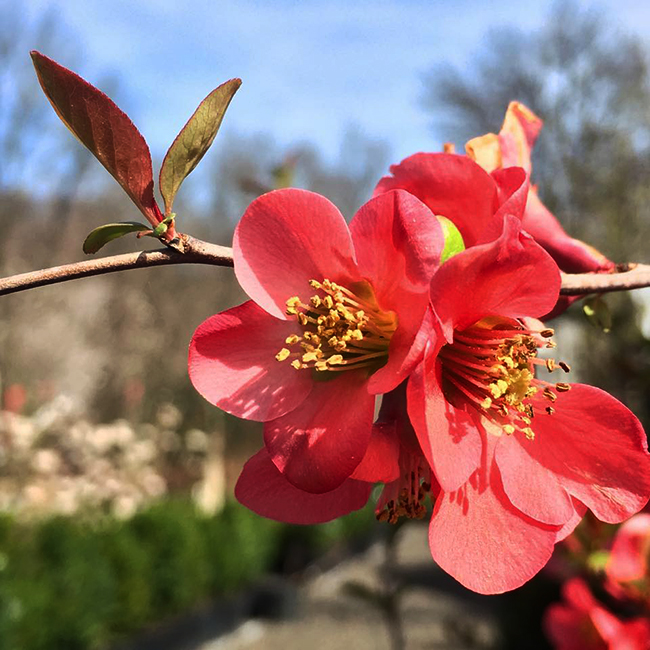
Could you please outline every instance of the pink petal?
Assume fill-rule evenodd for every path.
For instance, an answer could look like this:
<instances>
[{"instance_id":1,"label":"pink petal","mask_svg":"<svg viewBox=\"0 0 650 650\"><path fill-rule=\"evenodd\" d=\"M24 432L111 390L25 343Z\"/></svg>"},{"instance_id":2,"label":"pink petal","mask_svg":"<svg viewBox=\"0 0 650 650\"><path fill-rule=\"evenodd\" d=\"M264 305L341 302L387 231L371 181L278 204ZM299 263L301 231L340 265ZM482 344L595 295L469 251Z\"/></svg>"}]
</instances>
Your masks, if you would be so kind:
<instances>
[{"instance_id":1,"label":"pink petal","mask_svg":"<svg viewBox=\"0 0 650 650\"><path fill-rule=\"evenodd\" d=\"M586 505L599 519L608 523L618 523L642 509L650 494L650 456L647 451L647 441L639 420L620 402L600 389L575 383L568 393L559 393L553 416L544 412L545 401L541 398L537 401L533 426L535 440L532 445L526 446L526 452L536 461L555 474L559 483L574 497Z\"/></svg>"},{"instance_id":2,"label":"pink petal","mask_svg":"<svg viewBox=\"0 0 650 650\"><path fill-rule=\"evenodd\" d=\"M235 487L235 496L243 505L262 516L292 524L316 524L326 522L363 507L367 502L372 488L371 484L349 479L336 489L324 494L314 494L302 491L292 485L285 479L272 462L266 450L262 449L246 463Z\"/></svg>"},{"instance_id":3,"label":"pink petal","mask_svg":"<svg viewBox=\"0 0 650 650\"><path fill-rule=\"evenodd\" d=\"M425 205L409 193L401 190L381 194L372 199L359 210L351 222L350 228L355 246L360 273L372 284L379 304L382 309L396 312L398 319L398 328L391 340L388 363L374 374L370 381L369 391L375 393L386 393L399 385L407 375L416 359L411 360L411 348L428 304L428 289L432 274L438 266L441 253L444 246L444 238L439 222Z\"/></svg>"},{"instance_id":4,"label":"pink petal","mask_svg":"<svg viewBox=\"0 0 650 650\"><path fill-rule=\"evenodd\" d=\"M521 229L520 222L514 217L506 216L503 233L499 239L491 243L473 247L458 254L443 264L433 278L431 288L431 302L445 329L445 336L451 337L454 329L461 330L472 325L482 318L492 315L516 318L526 316L538 317L546 313L554 306L558 296L560 285L559 270L549 255L526 234Z\"/></svg>"},{"instance_id":5,"label":"pink petal","mask_svg":"<svg viewBox=\"0 0 650 650\"><path fill-rule=\"evenodd\" d=\"M311 373L304 371L297 371L287 362L278 362L274 356L285 344L285 338L296 332L296 323L273 318L252 302L248 302L208 318L194 333L189 350L189 375L194 386L205 399L228 412L246 419L264 421L277 418L292 410L305 399L310 392L313 383Z\"/></svg>"},{"instance_id":6,"label":"pink petal","mask_svg":"<svg viewBox=\"0 0 650 650\"><path fill-rule=\"evenodd\" d=\"M525 106L519 102L514 101L509 103L499 137L501 147L503 167L519 166L524 168L529 175L531 171L531 151L541 129L543 125L543 121Z\"/></svg>"},{"instance_id":7,"label":"pink petal","mask_svg":"<svg viewBox=\"0 0 650 650\"><path fill-rule=\"evenodd\" d=\"M572 500L574 511L571 517L559 530L556 537L556 543L564 540L573 532L584 516L587 510L585 505L573 498Z\"/></svg>"},{"instance_id":8,"label":"pink petal","mask_svg":"<svg viewBox=\"0 0 650 650\"><path fill-rule=\"evenodd\" d=\"M417 366L409 379L407 391L409 418L417 434L422 450L434 473L442 489L446 492L453 492L462 486L476 470L480 462L482 447L481 437L478 429L470 416L464 411L454 408L446 399L441 388L441 364L436 361L436 352L430 352L422 363Z\"/></svg>"},{"instance_id":9,"label":"pink petal","mask_svg":"<svg viewBox=\"0 0 650 650\"><path fill-rule=\"evenodd\" d=\"M312 291L308 283L311 278L320 281L326 278L346 285L351 279L359 280L354 259L354 250L346 222L336 207L324 197L308 191L295 189L284 189L268 193L252 202L242 217L235 231L233 245L235 273L241 286L253 300L272 315L285 319L286 299L297 295L306 300Z\"/></svg>"},{"instance_id":10,"label":"pink petal","mask_svg":"<svg viewBox=\"0 0 650 650\"><path fill-rule=\"evenodd\" d=\"M648 558L650 558L650 514L641 513L636 515L622 525L616 533L606 568L607 576L614 581L625 582L644 579L648 572Z\"/></svg>"},{"instance_id":11,"label":"pink petal","mask_svg":"<svg viewBox=\"0 0 650 650\"><path fill-rule=\"evenodd\" d=\"M272 460L288 481L300 489L315 493L328 492L336 488L351 475L364 457L370 440L375 398L367 392L364 371L344 371L332 379L315 382L309 398L287 415L266 423L264 430L265 443Z\"/></svg>"},{"instance_id":12,"label":"pink petal","mask_svg":"<svg viewBox=\"0 0 650 650\"><path fill-rule=\"evenodd\" d=\"M405 380L412 370L420 361L428 344L433 336L434 323L437 319L428 305L428 292L426 296L426 303L423 305L420 295L406 294L402 295L402 304L400 308L399 325L391 340L389 347L389 354L387 363L370 377L368 385L368 391L374 394L385 394L396 388L399 384ZM424 305L426 311L422 311Z\"/></svg>"},{"instance_id":13,"label":"pink petal","mask_svg":"<svg viewBox=\"0 0 650 650\"><path fill-rule=\"evenodd\" d=\"M373 285L378 303L383 309L397 311L400 306L402 292L422 293L427 291L433 272L437 269L444 244L444 238L441 226L430 210L421 201L402 189L379 194L362 206L351 221L350 230L354 243L360 274Z\"/></svg>"},{"instance_id":14,"label":"pink petal","mask_svg":"<svg viewBox=\"0 0 650 650\"><path fill-rule=\"evenodd\" d=\"M587 613L579 611L564 604L554 603L547 608L544 617L544 628L546 635L551 641L555 650L607 650L607 646L600 639Z\"/></svg>"},{"instance_id":15,"label":"pink petal","mask_svg":"<svg viewBox=\"0 0 650 650\"><path fill-rule=\"evenodd\" d=\"M399 459L400 446L395 423L388 423L378 422L373 425L371 437L366 453L361 462L353 472L351 478L372 483L380 482L389 483L396 480L400 476Z\"/></svg>"},{"instance_id":16,"label":"pink petal","mask_svg":"<svg viewBox=\"0 0 650 650\"><path fill-rule=\"evenodd\" d=\"M502 478L504 490L510 501L515 507L536 521L553 525L564 525L576 514L571 497L553 472L536 461L526 451L529 447L536 444L538 440L529 440L518 431L510 436L504 434L498 441L495 457Z\"/></svg>"},{"instance_id":17,"label":"pink petal","mask_svg":"<svg viewBox=\"0 0 650 650\"><path fill-rule=\"evenodd\" d=\"M390 170L393 175L382 178L375 189L375 195L394 189L403 189L411 193L427 205L434 214L447 217L455 224L463 237L467 248L485 240L483 233L486 228L490 229L490 223L498 207L497 187L491 177L473 161L467 157L454 154L436 153L418 153L407 158L397 165L391 165Z\"/></svg>"},{"instance_id":18,"label":"pink petal","mask_svg":"<svg viewBox=\"0 0 650 650\"><path fill-rule=\"evenodd\" d=\"M508 167L508 168L496 170L491 175L497 185L499 192L499 199L501 204L492 223L498 228L492 232L486 233L486 237L482 243L490 241L497 238L501 234L503 217L508 214L516 217L521 220L524 215L529 189L529 183L525 171L519 167Z\"/></svg>"},{"instance_id":19,"label":"pink petal","mask_svg":"<svg viewBox=\"0 0 650 650\"><path fill-rule=\"evenodd\" d=\"M503 490L496 466L493 465L489 482L475 473L465 486L456 492L441 493L436 503L429 530L429 542L433 558L442 568L469 589L485 594L499 593L517 588L529 580L546 564L552 553L558 528L537 523L516 510L509 502Z\"/></svg>"},{"instance_id":20,"label":"pink petal","mask_svg":"<svg viewBox=\"0 0 650 650\"><path fill-rule=\"evenodd\" d=\"M531 191L528 198L528 202L523 221L523 227L538 243L544 247L555 260L562 270L569 273L581 273L595 271L613 271L615 267L614 263L609 260L601 253L587 244L571 237L566 233L556 218L543 204L535 191Z\"/></svg>"}]
</instances>

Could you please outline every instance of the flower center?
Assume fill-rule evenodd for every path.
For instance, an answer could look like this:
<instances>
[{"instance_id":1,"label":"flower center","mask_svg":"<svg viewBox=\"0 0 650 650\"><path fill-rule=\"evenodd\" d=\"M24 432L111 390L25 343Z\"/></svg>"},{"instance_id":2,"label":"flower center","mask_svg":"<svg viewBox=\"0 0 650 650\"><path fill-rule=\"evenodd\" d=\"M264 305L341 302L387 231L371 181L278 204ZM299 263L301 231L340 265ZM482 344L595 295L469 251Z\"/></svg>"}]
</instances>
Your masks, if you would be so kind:
<instances>
[{"instance_id":1,"label":"flower center","mask_svg":"<svg viewBox=\"0 0 650 650\"><path fill-rule=\"evenodd\" d=\"M564 362L557 363L552 359L541 360L538 356L538 348L555 348L555 343L549 339L554 334L552 329L533 331L525 328L521 322L509 319L486 318L465 330L455 332L453 342L444 346L439 355L442 362L443 389L447 398L456 405L469 404L480 411L486 420L498 426L487 428L500 436L501 431L510 434L520 430L528 439L534 439L533 422L534 413L533 396L539 393L552 404L557 400L557 392L567 392L571 386L562 382L551 384L535 377L535 365L544 365L550 373L558 368L569 373L570 367ZM548 404L545 409L548 414L554 414L554 408Z\"/></svg>"},{"instance_id":2,"label":"flower center","mask_svg":"<svg viewBox=\"0 0 650 650\"><path fill-rule=\"evenodd\" d=\"M390 340L397 327L397 318L394 312L382 310L377 303L373 288L366 280L356 283L349 289L324 278L323 282L311 279L309 285L318 291L305 303L297 295L288 299L286 313L296 317L302 329L302 335L290 335L285 342L288 347L282 348L275 357L279 361L291 360L291 365L298 370L305 369L314 369L319 372L349 370L367 367L375 370L387 360Z\"/></svg>"},{"instance_id":3,"label":"flower center","mask_svg":"<svg viewBox=\"0 0 650 650\"><path fill-rule=\"evenodd\" d=\"M400 478L389 484L385 485L376 507L376 519L381 522L396 523L402 517L413 519L422 519L425 515L427 510L424 502L427 495L431 490L431 475L429 467L423 458L407 453L402 452L400 456L400 465L401 473Z\"/></svg>"}]
</instances>

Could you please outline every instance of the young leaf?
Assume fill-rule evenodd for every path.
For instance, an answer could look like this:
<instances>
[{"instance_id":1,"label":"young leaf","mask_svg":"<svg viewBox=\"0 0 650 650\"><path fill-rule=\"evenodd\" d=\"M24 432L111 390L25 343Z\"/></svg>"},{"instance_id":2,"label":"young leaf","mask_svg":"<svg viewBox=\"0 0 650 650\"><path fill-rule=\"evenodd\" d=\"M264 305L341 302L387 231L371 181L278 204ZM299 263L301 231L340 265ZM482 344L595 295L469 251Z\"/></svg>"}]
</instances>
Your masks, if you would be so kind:
<instances>
[{"instance_id":1,"label":"young leaf","mask_svg":"<svg viewBox=\"0 0 650 650\"><path fill-rule=\"evenodd\" d=\"M231 100L241 84L241 80L236 78L224 83L211 92L200 104L178 135L170 147L163 161L160 173L159 185L165 204L165 214L171 213L174 200L179 188L183 181L195 168L212 144Z\"/></svg>"},{"instance_id":2,"label":"young leaf","mask_svg":"<svg viewBox=\"0 0 650 650\"><path fill-rule=\"evenodd\" d=\"M41 87L59 117L70 130L97 158L122 187L151 224L155 226L161 219L161 214L153 196L153 175L150 151L143 137L128 117L110 98L76 74L37 51L32 51L31 55Z\"/></svg>"},{"instance_id":3,"label":"young leaf","mask_svg":"<svg viewBox=\"0 0 650 650\"><path fill-rule=\"evenodd\" d=\"M83 245L83 251L87 254L97 253L104 245L113 240L133 232L144 231L151 231L150 226L136 222L120 222L116 223L105 224L93 230L86 238Z\"/></svg>"}]
</instances>

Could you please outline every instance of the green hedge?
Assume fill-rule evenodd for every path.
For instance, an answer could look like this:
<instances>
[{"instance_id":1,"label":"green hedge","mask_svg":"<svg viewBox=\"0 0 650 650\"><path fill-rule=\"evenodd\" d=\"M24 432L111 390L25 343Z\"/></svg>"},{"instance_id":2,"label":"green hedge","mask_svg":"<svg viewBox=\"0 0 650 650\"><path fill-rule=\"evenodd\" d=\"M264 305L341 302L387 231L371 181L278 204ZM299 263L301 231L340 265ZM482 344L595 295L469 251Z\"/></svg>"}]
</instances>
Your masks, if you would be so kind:
<instances>
[{"instance_id":1,"label":"green hedge","mask_svg":"<svg viewBox=\"0 0 650 650\"><path fill-rule=\"evenodd\" d=\"M7 516L0 516L0 647L4 650L92 650L104 647L113 639L134 633L143 626L187 609L211 597L220 596L238 589L274 567L283 565L282 554L297 545L312 558L340 540L356 536L373 522L372 511L368 509L322 526L306 527L284 526L262 518L232 502L216 517L204 517L186 500L160 502L125 522L105 518L97 519L58 517L39 522L18 522Z\"/></svg>"}]
</instances>

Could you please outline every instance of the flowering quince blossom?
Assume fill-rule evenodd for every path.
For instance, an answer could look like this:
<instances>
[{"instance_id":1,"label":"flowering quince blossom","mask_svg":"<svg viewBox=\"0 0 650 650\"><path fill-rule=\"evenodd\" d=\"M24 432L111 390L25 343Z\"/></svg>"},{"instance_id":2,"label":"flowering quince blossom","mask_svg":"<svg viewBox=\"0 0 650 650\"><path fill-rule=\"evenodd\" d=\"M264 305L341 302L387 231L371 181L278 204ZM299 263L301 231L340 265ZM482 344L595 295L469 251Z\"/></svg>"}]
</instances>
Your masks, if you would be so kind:
<instances>
[{"instance_id":1,"label":"flowering quince blossom","mask_svg":"<svg viewBox=\"0 0 650 650\"><path fill-rule=\"evenodd\" d=\"M626 620L621 620L596 600L583 580L575 577L563 585L562 592L564 603L551 605L546 612L544 619L545 632L557 650L647 650L650 646L650 619L638 617Z\"/></svg>"},{"instance_id":2,"label":"flowering quince blossom","mask_svg":"<svg viewBox=\"0 0 650 650\"><path fill-rule=\"evenodd\" d=\"M419 356L417 334L428 305L429 281L438 264L445 243L441 226L424 204L407 192L396 191L374 198L359 209L349 227L340 213L326 198L303 190L288 189L271 192L252 202L236 228L233 245L235 275L252 300L207 319L194 334L189 351L189 373L194 386L208 401L239 417L264 422L264 448L246 464L236 492L239 499L258 513L281 520L308 523L329 520L365 504L372 486L354 474L372 446L365 472L372 463L378 480L389 478L393 462L390 454L381 453L382 439L370 444L375 396L396 388L407 376ZM297 507L292 507L297 494L302 499ZM335 498L319 499L323 492ZM385 472L379 465L390 463Z\"/></svg>"},{"instance_id":3,"label":"flowering quince blossom","mask_svg":"<svg viewBox=\"0 0 650 650\"><path fill-rule=\"evenodd\" d=\"M532 171L531 151L543 125L543 121L522 103L513 101L508 106L502 127L498 135L490 133L470 140L466 145L467 154L489 172L511 166L521 166L530 175ZM536 239L554 258L561 270L571 273L594 272L612 272L616 266L598 251L586 243L571 237L566 233L552 213L544 206L538 196L536 187L531 186L523 222L524 229Z\"/></svg>"},{"instance_id":4,"label":"flowering quince blossom","mask_svg":"<svg viewBox=\"0 0 650 650\"><path fill-rule=\"evenodd\" d=\"M584 385L543 381L535 371L569 371L567 364L538 358L538 350L555 346L549 339L553 332L535 319L555 305L560 287L560 272L551 257L523 231L517 218L506 216L502 237L490 243L474 246L454 256L439 268L431 282L432 322L423 359L412 372L407 387L408 415L440 489L431 520L429 541L432 554L438 564L468 588L486 594L513 589L527 581L548 562L555 543L570 534L588 507L602 521L616 524L642 509L650 494L650 461L645 434L638 420L626 407L602 390Z\"/></svg>"},{"instance_id":5,"label":"flowering quince blossom","mask_svg":"<svg viewBox=\"0 0 650 650\"><path fill-rule=\"evenodd\" d=\"M605 569L608 582L607 586L611 593L619 597L627 597L641 601L645 601L646 607L650 613L650 514L642 513L636 515L623 524L617 531Z\"/></svg>"},{"instance_id":6,"label":"flowering quince blossom","mask_svg":"<svg viewBox=\"0 0 650 650\"><path fill-rule=\"evenodd\" d=\"M470 140L466 146L467 155L483 169L497 179L511 167L523 168L529 177L532 171L531 151L543 124L542 120L520 102L510 102L502 128L498 135L491 133ZM455 154L417 153L408 157L398 164L390 167L391 176L384 177L378 183L375 194L392 189L405 189L419 198L437 214L441 214L451 219L463 234L467 248L481 242L476 240L475 233L483 228L485 215L472 209L452 214L445 214L445 206L435 202L435 189L437 185L446 181L446 167L451 164L449 157ZM529 187L522 223L524 228L554 258L561 270L572 273L589 272L612 272L616 266L593 247L568 235L551 212L544 206L538 196L536 187Z\"/></svg>"}]
</instances>

